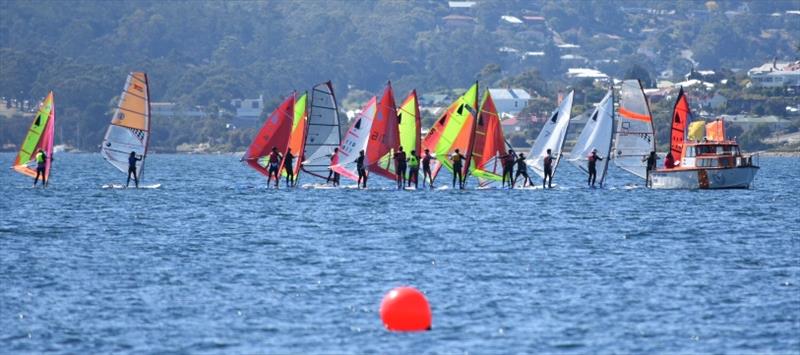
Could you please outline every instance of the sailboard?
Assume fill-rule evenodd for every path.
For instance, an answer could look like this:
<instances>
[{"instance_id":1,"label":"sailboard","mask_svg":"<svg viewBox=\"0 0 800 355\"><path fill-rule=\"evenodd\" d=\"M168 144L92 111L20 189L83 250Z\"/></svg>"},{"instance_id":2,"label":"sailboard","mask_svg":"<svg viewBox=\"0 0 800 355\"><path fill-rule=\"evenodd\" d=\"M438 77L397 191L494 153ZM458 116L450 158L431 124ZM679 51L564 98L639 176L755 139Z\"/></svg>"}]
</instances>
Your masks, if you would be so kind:
<instances>
[{"instance_id":1,"label":"sailboard","mask_svg":"<svg viewBox=\"0 0 800 355\"><path fill-rule=\"evenodd\" d=\"M380 100L377 104L377 108L374 120L371 126L368 145L366 151L367 161L369 161L367 168L369 171L394 181L397 177L393 156L400 145L399 129L397 113L390 81L386 86Z\"/></svg>"},{"instance_id":2,"label":"sailboard","mask_svg":"<svg viewBox=\"0 0 800 355\"><path fill-rule=\"evenodd\" d=\"M36 177L36 172L37 164L35 155L41 150L46 153L45 165L44 180L49 181L52 159L54 140L55 110L54 101L54 95L52 90L41 103L24 140L13 163L12 168L19 173L31 177Z\"/></svg>"},{"instance_id":3,"label":"sailboard","mask_svg":"<svg viewBox=\"0 0 800 355\"><path fill-rule=\"evenodd\" d=\"M302 165L303 158L302 156L305 146L306 141L308 112L307 107L307 92L298 97L295 94L292 126L287 150L283 152L284 159L280 166L282 175L286 175L284 164L286 154L290 149L295 158L293 162L292 170L296 182L298 178Z\"/></svg>"},{"instance_id":4,"label":"sailboard","mask_svg":"<svg viewBox=\"0 0 800 355\"><path fill-rule=\"evenodd\" d=\"M136 174L140 182L143 180L143 174L150 138L150 129L151 117L148 75L143 72L132 72L128 75L122 92L101 146L101 154L106 161L123 173L128 173L130 152L133 152L142 159L136 162Z\"/></svg>"},{"instance_id":5,"label":"sailboard","mask_svg":"<svg viewBox=\"0 0 800 355\"><path fill-rule=\"evenodd\" d=\"M597 156L603 159L602 163L596 166L600 184L602 187L606 173L611 154L614 125L614 105L613 90L609 90L608 92L592 113L578 138L576 143L569 155L568 161L586 173L588 173L588 156L592 154L593 149L597 149Z\"/></svg>"},{"instance_id":6,"label":"sailboard","mask_svg":"<svg viewBox=\"0 0 800 355\"><path fill-rule=\"evenodd\" d=\"M552 176L554 177L559 163L562 157L562 150L570 123L574 94L572 90L562 101L558 107L544 124L526 159L527 166L540 177L544 177L544 159L549 148L554 159L552 165Z\"/></svg>"},{"instance_id":7,"label":"sailboard","mask_svg":"<svg viewBox=\"0 0 800 355\"><path fill-rule=\"evenodd\" d=\"M267 118L245 153L241 160L252 168L265 176L269 176L268 164L269 156L273 147L277 148L278 152L284 153L288 147L294 119L294 93L283 101Z\"/></svg>"},{"instance_id":8,"label":"sailboard","mask_svg":"<svg viewBox=\"0 0 800 355\"><path fill-rule=\"evenodd\" d=\"M431 161L431 167L432 179L435 180L442 166L453 172L452 163L449 159L449 155L457 149L467 158L463 168L462 176L466 177L466 173L469 171L471 156L472 142L474 138L474 127L478 97L478 84L476 81L467 92L451 104L448 108L435 122L422 141L422 149L428 149L436 159Z\"/></svg>"},{"instance_id":9,"label":"sailboard","mask_svg":"<svg viewBox=\"0 0 800 355\"><path fill-rule=\"evenodd\" d=\"M496 107L489 91L486 90L481 101L480 109L475 127L475 134L472 149L472 161L470 165L470 174L478 178L480 182L480 186L486 186L492 182L498 182L502 180L502 171L503 165L502 158L507 155L506 143L504 137L500 120Z\"/></svg>"},{"instance_id":10,"label":"sailboard","mask_svg":"<svg viewBox=\"0 0 800 355\"><path fill-rule=\"evenodd\" d=\"M421 151L421 118L416 90L412 90L399 107L397 112L397 116L399 131L400 144L409 155L413 150L419 158L424 155Z\"/></svg>"},{"instance_id":11,"label":"sailboard","mask_svg":"<svg viewBox=\"0 0 800 355\"><path fill-rule=\"evenodd\" d=\"M369 160L366 156L371 130L377 110L377 97L372 97L370 101L364 106L359 114L353 121L345 136L344 140L339 148L339 153L334 157L330 167L332 170L354 181L358 180L356 161L361 150L365 150L365 166L369 166Z\"/></svg>"},{"instance_id":12,"label":"sailboard","mask_svg":"<svg viewBox=\"0 0 800 355\"><path fill-rule=\"evenodd\" d=\"M683 149L687 136L689 124L692 120L692 115L687 98L682 87L681 87L675 104L673 109L671 135L670 152L677 163L680 162L682 158Z\"/></svg>"},{"instance_id":13,"label":"sailboard","mask_svg":"<svg viewBox=\"0 0 800 355\"><path fill-rule=\"evenodd\" d=\"M314 86L312 90L309 115L307 122L308 127L305 142L305 149L303 155L302 170L311 175L325 179L331 164L331 158L334 149L340 146L342 140L341 125L338 107L334 93L332 83L328 81Z\"/></svg>"},{"instance_id":14,"label":"sailboard","mask_svg":"<svg viewBox=\"0 0 800 355\"><path fill-rule=\"evenodd\" d=\"M625 80L621 85L616 129L615 131L614 164L622 169L643 179L646 179L646 163L643 159L653 151L656 146L653 122L648 102L640 82L636 80Z\"/></svg>"}]
</instances>

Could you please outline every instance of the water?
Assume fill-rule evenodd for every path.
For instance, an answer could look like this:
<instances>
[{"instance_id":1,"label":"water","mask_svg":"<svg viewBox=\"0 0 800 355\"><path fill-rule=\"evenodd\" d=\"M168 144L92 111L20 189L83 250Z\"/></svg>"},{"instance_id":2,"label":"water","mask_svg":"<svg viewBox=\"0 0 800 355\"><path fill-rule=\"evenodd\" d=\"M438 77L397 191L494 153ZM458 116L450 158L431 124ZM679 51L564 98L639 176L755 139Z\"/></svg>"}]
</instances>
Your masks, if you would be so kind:
<instances>
[{"instance_id":1,"label":"water","mask_svg":"<svg viewBox=\"0 0 800 355\"><path fill-rule=\"evenodd\" d=\"M800 159L762 159L755 189L738 191L654 191L624 186L635 181L615 169L606 190L583 189L583 177L572 166L562 165L556 177L560 190L407 191L377 190L267 190L260 176L241 165L234 156L151 155L144 184L162 183L161 189L100 189L101 185L125 180L97 155L57 154L51 188L30 190L30 180L5 170L0 175L0 352L57 352L80 353L126 352L415 353L517 353L521 352L638 353L667 352L800 353L800 231L797 189ZM384 293L398 285L413 285L425 292L434 310L433 331L400 335L384 331L377 311ZM13 155L0 153L0 166L10 166Z\"/></svg>"}]
</instances>

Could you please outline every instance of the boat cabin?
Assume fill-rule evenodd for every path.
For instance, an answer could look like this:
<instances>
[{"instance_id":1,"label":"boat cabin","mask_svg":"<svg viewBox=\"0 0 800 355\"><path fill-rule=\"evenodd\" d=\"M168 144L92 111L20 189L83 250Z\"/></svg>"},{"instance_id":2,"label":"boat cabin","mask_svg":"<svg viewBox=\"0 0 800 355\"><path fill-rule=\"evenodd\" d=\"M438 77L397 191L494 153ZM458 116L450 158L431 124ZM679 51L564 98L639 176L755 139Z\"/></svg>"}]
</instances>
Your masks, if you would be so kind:
<instances>
[{"instance_id":1,"label":"boat cabin","mask_svg":"<svg viewBox=\"0 0 800 355\"><path fill-rule=\"evenodd\" d=\"M751 163L750 157L744 157L741 153L738 143L734 141L716 141L714 142L687 142L683 150L683 156L681 160L680 168L730 168L742 166L749 166Z\"/></svg>"}]
</instances>

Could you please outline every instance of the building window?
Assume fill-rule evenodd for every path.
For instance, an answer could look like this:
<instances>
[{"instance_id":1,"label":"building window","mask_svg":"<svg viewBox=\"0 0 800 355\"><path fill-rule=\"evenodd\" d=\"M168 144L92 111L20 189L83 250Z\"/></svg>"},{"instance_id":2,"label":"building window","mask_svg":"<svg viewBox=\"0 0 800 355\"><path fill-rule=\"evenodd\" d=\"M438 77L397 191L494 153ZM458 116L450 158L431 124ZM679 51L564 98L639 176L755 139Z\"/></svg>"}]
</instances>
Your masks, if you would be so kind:
<instances>
[{"instance_id":1,"label":"building window","mask_svg":"<svg viewBox=\"0 0 800 355\"><path fill-rule=\"evenodd\" d=\"M258 109L259 107L259 102L257 101L253 101L251 104L251 108L254 109Z\"/></svg>"}]
</instances>

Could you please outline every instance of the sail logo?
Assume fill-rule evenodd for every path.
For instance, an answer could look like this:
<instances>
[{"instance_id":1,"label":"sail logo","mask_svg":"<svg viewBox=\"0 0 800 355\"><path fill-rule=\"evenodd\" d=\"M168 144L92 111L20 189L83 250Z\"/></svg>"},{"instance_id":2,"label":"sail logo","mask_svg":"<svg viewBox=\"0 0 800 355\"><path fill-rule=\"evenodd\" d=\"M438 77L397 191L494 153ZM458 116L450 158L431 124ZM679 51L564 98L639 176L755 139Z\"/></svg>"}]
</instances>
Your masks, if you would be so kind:
<instances>
[{"instance_id":1,"label":"sail logo","mask_svg":"<svg viewBox=\"0 0 800 355\"><path fill-rule=\"evenodd\" d=\"M134 83L133 86L134 89L140 92L143 92L144 88L141 85Z\"/></svg>"},{"instance_id":2,"label":"sail logo","mask_svg":"<svg viewBox=\"0 0 800 355\"><path fill-rule=\"evenodd\" d=\"M117 120L121 121L125 119L125 117L126 117L124 113L120 111L117 115Z\"/></svg>"}]
</instances>

